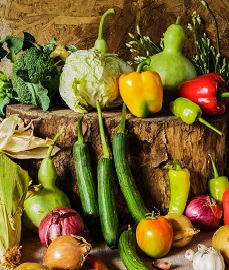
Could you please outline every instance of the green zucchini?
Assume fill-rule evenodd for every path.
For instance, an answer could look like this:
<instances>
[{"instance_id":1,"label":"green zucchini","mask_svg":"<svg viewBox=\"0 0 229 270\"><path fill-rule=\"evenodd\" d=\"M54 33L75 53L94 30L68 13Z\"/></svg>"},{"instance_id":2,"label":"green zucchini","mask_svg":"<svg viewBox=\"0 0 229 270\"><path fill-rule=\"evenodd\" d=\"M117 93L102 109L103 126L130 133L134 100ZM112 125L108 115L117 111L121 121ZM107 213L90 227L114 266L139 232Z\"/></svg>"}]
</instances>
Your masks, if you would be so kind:
<instances>
[{"instance_id":1,"label":"green zucchini","mask_svg":"<svg viewBox=\"0 0 229 270\"><path fill-rule=\"evenodd\" d=\"M135 233L131 228L129 225L128 228L121 233L119 240L118 247L119 254L122 261L125 267L129 270L137 270L135 269L144 270L149 270L150 268L143 263L139 257L136 251L136 249L137 243Z\"/></svg>"},{"instance_id":2,"label":"green zucchini","mask_svg":"<svg viewBox=\"0 0 229 270\"><path fill-rule=\"evenodd\" d=\"M125 103L123 103L122 117L119 130L114 136L112 142L112 147L115 166L116 171L120 187L131 215L136 223L137 225L141 219L145 218L145 216L149 211L145 204L137 187L132 173L128 161L128 136L124 133L125 129L126 107Z\"/></svg>"},{"instance_id":3,"label":"green zucchini","mask_svg":"<svg viewBox=\"0 0 229 270\"><path fill-rule=\"evenodd\" d=\"M96 103L97 107L100 133L103 151L103 157L99 159L97 169L98 193L98 200L100 219L102 229L102 233L106 243L108 247L112 249L117 247L118 243L119 235L119 223L115 200L113 180L113 172L114 170L113 161L110 157L108 146L106 142L105 134L103 124L102 113L98 100Z\"/></svg>"},{"instance_id":4,"label":"green zucchini","mask_svg":"<svg viewBox=\"0 0 229 270\"><path fill-rule=\"evenodd\" d=\"M82 132L82 123L83 115L81 115L78 120L78 140L74 143L73 148L73 155L76 174L77 181L79 192L84 218L85 224L93 240L97 242L101 239L102 235L98 205L98 200L97 185L93 173L89 151L88 147L84 140Z\"/></svg>"}]
</instances>

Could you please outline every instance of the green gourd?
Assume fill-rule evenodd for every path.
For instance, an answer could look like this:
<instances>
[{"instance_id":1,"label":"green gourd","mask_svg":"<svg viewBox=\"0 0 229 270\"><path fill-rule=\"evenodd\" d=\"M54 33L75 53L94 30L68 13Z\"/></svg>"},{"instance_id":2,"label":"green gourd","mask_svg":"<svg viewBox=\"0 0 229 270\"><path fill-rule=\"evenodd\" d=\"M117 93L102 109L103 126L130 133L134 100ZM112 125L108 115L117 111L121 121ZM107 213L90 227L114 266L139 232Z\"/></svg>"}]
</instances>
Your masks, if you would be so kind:
<instances>
[{"instance_id":1,"label":"green gourd","mask_svg":"<svg viewBox=\"0 0 229 270\"><path fill-rule=\"evenodd\" d=\"M163 51L150 57L150 64L143 67L143 70L153 70L157 72L160 76L162 80L164 94L163 97L163 104L168 104L174 100L178 97L178 93L177 89L180 84L189 79L193 78L197 76L196 71L191 61L182 54L183 49L186 39L185 33L183 28L180 24L180 17L178 17L176 23L169 26L164 34L164 40L163 38L164 46Z\"/></svg>"},{"instance_id":2,"label":"green gourd","mask_svg":"<svg viewBox=\"0 0 229 270\"><path fill-rule=\"evenodd\" d=\"M71 205L69 199L65 193L56 186L57 173L51 155L53 149L58 139L64 132L64 130L60 130L53 140L53 144L49 148L46 156L42 161L40 167L38 171L38 186L34 185L30 187L29 194L24 202L24 209L22 215L22 220L26 227L32 231L37 232L41 221L46 214L52 210L59 207L66 207L71 208Z\"/></svg>"}]
</instances>

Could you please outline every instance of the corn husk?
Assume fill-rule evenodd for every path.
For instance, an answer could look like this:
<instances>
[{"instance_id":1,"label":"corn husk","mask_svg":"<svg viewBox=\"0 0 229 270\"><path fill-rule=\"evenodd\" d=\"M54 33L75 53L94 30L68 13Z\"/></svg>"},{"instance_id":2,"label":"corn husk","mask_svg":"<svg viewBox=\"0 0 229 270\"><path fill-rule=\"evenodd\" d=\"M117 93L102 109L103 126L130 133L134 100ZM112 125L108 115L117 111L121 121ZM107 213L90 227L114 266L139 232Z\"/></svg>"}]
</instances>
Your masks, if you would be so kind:
<instances>
[{"instance_id":1,"label":"corn husk","mask_svg":"<svg viewBox=\"0 0 229 270\"><path fill-rule=\"evenodd\" d=\"M28 172L24 170L18 165L14 162L2 152L0 152L0 219L0 264L5 267L12 269L16 267L19 264L21 256L20 252L21 246L20 247L21 233L21 218L23 207L24 201L27 193L28 187L31 183L31 179L29 176Z\"/></svg>"},{"instance_id":2,"label":"corn husk","mask_svg":"<svg viewBox=\"0 0 229 270\"><path fill-rule=\"evenodd\" d=\"M7 155L13 158L22 159L38 159L45 158L46 154L47 154L47 150L52 143L53 145L53 140L45 137L45 139L34 136L33 122L32 121L26 126L21 118L17 114L13 114L3 120L0 124L0 151L4 152ZM56 145L53 150L52 155L54 155L60 150Z\"/></svg>"}]
</instances>

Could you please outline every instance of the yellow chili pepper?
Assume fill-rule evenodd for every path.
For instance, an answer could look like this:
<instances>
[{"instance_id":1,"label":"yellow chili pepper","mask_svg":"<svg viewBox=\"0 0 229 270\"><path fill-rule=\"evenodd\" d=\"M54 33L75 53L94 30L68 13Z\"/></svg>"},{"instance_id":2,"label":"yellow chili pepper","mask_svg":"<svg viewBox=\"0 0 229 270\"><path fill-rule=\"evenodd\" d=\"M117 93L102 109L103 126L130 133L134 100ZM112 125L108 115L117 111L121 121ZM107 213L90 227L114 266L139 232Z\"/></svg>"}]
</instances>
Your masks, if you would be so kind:
<instances>
[{"instance_id":1,"label":"yellow chili pepper","mask_svg":"<svg viewBox=\"0 0 229 270\"><path fill-rule=\"evenodd\" d=\"M156 71L150 71L140 72L143 66L149 62L147 60L140 63L137 68L136 72L130 72L122 74L119 78L119 88L120 94L124 102L129 110L134 116L139 117L146 117L151 113L155 113L160 111L162 107L163 97L163 88L161 79L159 75Z\"/></svg>"}]
</instances>

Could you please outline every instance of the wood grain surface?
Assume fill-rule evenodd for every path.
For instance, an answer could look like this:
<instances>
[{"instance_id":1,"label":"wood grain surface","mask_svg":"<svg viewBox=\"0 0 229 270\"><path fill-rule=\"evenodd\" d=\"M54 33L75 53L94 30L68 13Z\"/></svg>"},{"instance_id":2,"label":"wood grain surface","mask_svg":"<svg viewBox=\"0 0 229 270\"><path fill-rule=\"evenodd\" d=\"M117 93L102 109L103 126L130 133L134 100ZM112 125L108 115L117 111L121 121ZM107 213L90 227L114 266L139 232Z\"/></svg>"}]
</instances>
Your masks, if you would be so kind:
<instances>
[{"instance_id":1,"label":"wood grain surface","mask_svg":"<svg viewBox=\"0 0 229 270\"><path fill-rule=\"evenodd\" d=\"M207 193L207 182L212 176L212 170L208 154L211 154L216 161L220 176L224 174L226 169L227 151L227 147L228 113L207 119L211 124L223 132L223 136L219 135L198 122L191 125L186 124L178 118L173 116L164 109L160 113L155 114L148 118L137 118L128 113L127 116L126 128L129 138L129 161L136 183L145 202L151 211L157 207L162 213L166 213L170 199L170 190L169 185L168 172L164 167L167 161L176 160L181 161L181 165L187 167L191 173L191 181L190 198L195 195ZM32 105L12 104L7 107L7 115L12 114L18 114L27 124L34 118L34 131L36 135L43 138L47 137L54 138L55 134L62 128L66 129L64 134L59 140L57 145L62 149L53 159L58 172L58 176L57 184L66 192L75 208L80 210L80 203L72 153L73 144L77 139L77 126L78 114L68 109L53 108L45 112L36 108ZM100 138L97 112L90 112L84 116L83 123L83 129L85 140L88 144L90 152L94 173L96 176L96 171L98 159L102 157L103 153ZM114 111L103 111L104 122L109 146L111 151L111 142L114 135L118 131L121 114L121 110ZM114 175L115 192L117 197L118 209L119 214L122 221L128 221L130 216L118 184L116 175ZM37 178L37 172L40 164L40 160L30 160L22 161L18 160L18 162L24 169L28 170L36 183Z\"/></svg>"}]
</instances>

